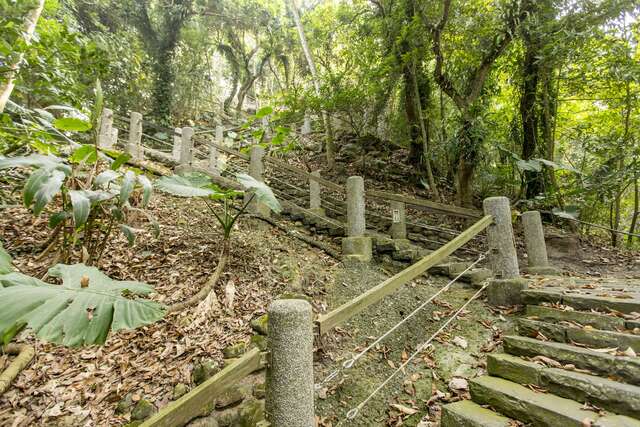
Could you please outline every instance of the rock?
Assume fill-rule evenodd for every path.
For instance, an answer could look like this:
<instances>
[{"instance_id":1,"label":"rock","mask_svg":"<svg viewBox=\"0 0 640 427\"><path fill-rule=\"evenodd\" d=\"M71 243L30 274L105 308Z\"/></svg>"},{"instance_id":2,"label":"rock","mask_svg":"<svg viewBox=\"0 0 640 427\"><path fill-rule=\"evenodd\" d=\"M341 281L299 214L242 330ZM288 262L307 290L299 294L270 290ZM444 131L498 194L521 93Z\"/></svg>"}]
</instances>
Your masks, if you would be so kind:
<instances>
[{"instance_id":1,"label":"rock","mask_svg":"<svg viewBox=\"0 0 640 427\"><path fill-rule=\"evenodd\" d=\"M252 395L252 387L248 385L232 385L227 388L216 400L216 408L220 409L228 407L233 405L243 400Z\"/></svg>"},{"instance_id":2,"label":"rock","mask_svg":"<svg viewBox=\"0 0 640 427\"><path fill-rule=\"evenodd\" d=\"M253 335L251 338L250 343L250 347L256 347L262 351L266 351L267 347L267 340L265 336L261 335Z\"/></svg>"},{"instance_id":3,"label":"rock","mask_svg":"<svg viewBox=\"0 0 640 427\"><path fill-rule=\"evenodd\" d=\"M188 393L188 386L182 383L179 383L174 386L173 393L173 400L176 400Z\"/></svg>"},{"instance_id":4,"label":"rock","mask_svg":"<svg viewBox=\"0 0 640 427\"><path fill-rule=\"evenodd\" d=\"M119 401L117 405L115 410L116 414L123 414L128 412L132 407L134 403L132 399L133 393L127 393L123 399Z\"/></svg>"},{"instance_id":5,"label":"rock","mask_svg":"<svg viewBox=\"0 0 640 427\"><path fill-rule=\"evenodd\" d=\"M264 401L260 400L250 399L237 406L214 412L209 418L213 418L217 422L219 427L253 427L257 425L265 419L265 406Z\"/></svg>"},{"instance_id":6,"label":"rock","mask_svg":"<svg viewBox=\"0 0 640 427\"><path fill-rule=\"evenodd\" d=\"M194 420L187 425L187 427L219 427L219 424L217 420L212 416L208 416L210 417L206 417L198 418Z\"/></svg>"},{"instance_id":7,"label":"rock","mask_svg":"<svg viewBox=\"0 0 640 427\"><path fill-rule=\"evenodd\" d=\"M131 420L144 420L150 417L157 412L156 407L151 403L144 399L140 399L137 403L133 409L131 415Z\"/></svg>"},{"instance_id":8,"label":"rock","mask_svg":"<svg viewBox=\"0 0 640 427\"><path fill-rule=\"evenodd\" d=\"M253 427L257 424L265 419L265 402L262 400L248 400L241 405L241 407L237 424L234 424L234 427Z\"/></svg>"},{"instance_id":9,"label":"rock","mask_svg":"<svg viewBox=\"0 0 640 427\"><path fill-rule=\"evenodd\" d=\"M220 371L220 366L215 360L211 359L204 359L197 363L194 367L192 374L192 382L197 385L202 383L213 376Z\"/></svg>"},{"instance_id":10,"label":"rock","mask_svg":"<svg viewBox=\"0 0 640 427\"><path fill-rule=\"evenodd\" d=\"M266 384L263 382L259 383L254 384L253 389L253 396L258 399L264 399L266 395Z\"/></svg>"},{"instance_id":11,"label":"rock","mask_svg":"<svg viewBox=\"0 0 640 427\"><path fill-rule=\"evenodd\" d=\"M223 354L226 359L233 358L237 358L244 354L246 350L247 346L244 342L240 342L238 343L233 345L227 346L227 347L223 349Z\"/></svg>"},{"instance_id":12,"label":"rock","mask_svg":"<svg viewBox=\"0 0 640 427\"><path fill-rule=\"evenodd\" d=\"M269 315L265 314L251 321L251 326L253 330L262 335L268 335L268 316Z\"/></svg>"},{"instance_id":13,"label":"rock","mask_svg":"<svg viewBox=\"0 0 640 427\"><path fill-rule=\"evenodd\" d=\"M490 354L487 358L487 370L490 375L503 378L521 384L529 384L540 385L540 372L544 369L542 365L513 356L505 354Z\"/></svg>"},{"instance_id":14,"label":"rock","mask_svg":"<svg viewBox=\"0 0 640 427\"><path fill-rule=\"evenodd\" d=\"M468 384L467 380L463 378L453 378L449 381L448 385L449 389L455 392L465 391L468 390L469 385Z\"/></svg>"},{"instance_id":15,"label":"rock","mask_svg":"<svg viewBox=\"0 0 640 427\"><path fill-rule=\"evenodd\" d=\"M463 349L467 349L468 347L468 345L467 340L459 336L455 336L452 340L452 343L459 347Z\"/></svg>"}]
</instances>

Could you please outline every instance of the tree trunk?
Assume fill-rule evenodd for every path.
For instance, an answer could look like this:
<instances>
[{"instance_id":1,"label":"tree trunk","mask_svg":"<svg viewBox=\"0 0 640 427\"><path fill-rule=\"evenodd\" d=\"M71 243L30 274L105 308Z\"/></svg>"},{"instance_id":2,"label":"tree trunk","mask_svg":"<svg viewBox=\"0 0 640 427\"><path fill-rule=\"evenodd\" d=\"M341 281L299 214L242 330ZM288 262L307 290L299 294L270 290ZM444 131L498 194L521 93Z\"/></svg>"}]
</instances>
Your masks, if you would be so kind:
<instances>
[{"instance_id":1,"label":"tree trunk","mask_svg":"<svg viewBox=\"0 0 640 427\"><path fill-rule=\"evenodd\" d=\"M153 108L153 114L159 119L162 124L170 125L172 108L173 92L173 85L175 77L171 64L171 59L173 55L173 48L172 50L159 52L156 61L154 68L156 76L153 89L153 98L155 102Z\"/></svg>"},{"instance_id":2,"label":"tree trunk","mask_svg":"<svg viewBox=\"0 0 640 427\"><path fill-rule=\"evenodd\" d=\"M633 245L633 238L632 234L635 234L638 218L640 215L640 188L638 180L638 174L634 178L634 209L629 230L630 235L628 236L627 241L628 245Z\"/></svg>"},{"instance_id":3,"label":"tree trunk","mask_svg":"<svg viewBox=\"0 0 640 427\"><path fill-rule=\"evenodd\" d=\"M482 142L473 131L473 125L471 117L465 111L459 137L458 158L456 182L456 192L457 204L461 206L473 206L473 190L472 192L473 176L478 158L479 150Z\"/></svg>"},{"instance_id":4,"label":"tree trunk","mask_svg":"<svg viewBox=\"0 0 640 427\"><path fill-rule=\"evenodd\" d=\"M20 54L16 61L8 66L10 71L6 75L6 82L0 85L0 113L3 113L7 103L15 86L15 79L18 72L20 64L25 54ZM23 38L26 45L30 45L32 39L36 28L37 23L44 8L45 0L39 0L36 6L31 10L27 14L24 21Z\"/></svg>"},{"instance_id":5,"label":"tree trunk","mask_svg":"<svg viewBox=\"0 0 640 427\"><path fill-rule=\"evenodd\" d=\"M537 35L525 31L524 39L526 48L523 69L523 81L520 102L520 112L522 123L523 132L522 149L522 159L529 160L535 156L538 143L538 125L539 121L538 114L538 86L540 78L540 42ZM525 195L526 199L532 199L544 192L544 173L541 171L525 171L523 175L524 179Z\"/></svg>"},{"instance_id":6,"label":"tree trunk","mask_svg":"<svg viewBox=\"0 0 640 427\"><path fill-rule=\"evenodd\" d=\"M309 48L307 42L297 6L294 0L290 0L290 6L297 30L302 48L312 77L315 93L319 99L321 95L320 85L314 61ZM333 169L335 162L335 154L336 150L333 138L333 131L329 115L323 109L322 114L323 123L325 130L325 146L327 165L327 169Z\"/></svg>"},{"instance_id":7,"label":"tree trunk","mask_svg":"<svg viewBox=\"0 0 640 427\"><path fill-rule=\"evenodd\" d=\"M412 85L413 87L415 103L417 109L423 144L423 148L421 158L421 163L426 171L428 182L434 197L437 201L441 201L440 196L433 174L430 157L431 153L429 135L429 131L425 122L426 120L422 108L422 98L420 95L416 74L415 60L414 60L412 77L413 77Z\"/></svg>"}]
</instances>

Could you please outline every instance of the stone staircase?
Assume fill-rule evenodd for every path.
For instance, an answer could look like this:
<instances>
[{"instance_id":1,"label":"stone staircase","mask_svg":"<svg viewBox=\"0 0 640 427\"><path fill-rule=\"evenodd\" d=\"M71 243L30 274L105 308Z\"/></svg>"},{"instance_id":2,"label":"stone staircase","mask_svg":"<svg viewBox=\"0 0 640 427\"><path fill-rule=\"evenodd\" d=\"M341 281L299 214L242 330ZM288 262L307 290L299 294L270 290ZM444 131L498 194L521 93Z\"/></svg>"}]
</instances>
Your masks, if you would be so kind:
<instances>
[{"instance_id":1,"label":"stone staircase","mask_svg":"<svg viewBox=\"0 0 640 427\"><path fill-rule=\"evenodd\" d=\"M555 279L546 282L542 287L523 290L523 301L526 305L526 313L518 322L518 335L506 336L503 343L504 354L489 354L487 361L487 375L469 381L471 400L457 402L443 406L441 425L445 427L472 426L503 427L521 425L545 426L612 427L640 427L640 358L635 355L640 353L640 295L631 284L616 282L593 283L585 280L574 280L567 286L566 279Z\"/></svg>"}]
</instances>

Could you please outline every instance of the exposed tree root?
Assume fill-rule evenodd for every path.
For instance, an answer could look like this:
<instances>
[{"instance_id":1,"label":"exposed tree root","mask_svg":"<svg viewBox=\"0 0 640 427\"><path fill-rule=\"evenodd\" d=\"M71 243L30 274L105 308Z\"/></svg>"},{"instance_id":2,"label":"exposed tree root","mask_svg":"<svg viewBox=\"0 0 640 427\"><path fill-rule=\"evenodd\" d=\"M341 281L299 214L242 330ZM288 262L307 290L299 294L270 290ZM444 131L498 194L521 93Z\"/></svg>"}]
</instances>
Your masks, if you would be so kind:
<instances>
[{"instance_id":1,"label":"exposed tree root","mask_svg":"<svg viewBox=\"0 0 640 427\"><path fill-rule=\"evenodd\" d=\"M32 360L35 354L35 350L32 346L25 345L9 344L2 349L3 352L12 355L18 355L9 366L9 367L0 374L0 395L2 395L9 387L11 383L18 375Z\"/></svg>"},{"instance_id":2,"label":"exposed tree root","mask_svg":"<svg viewBox=\"0 0 640 427\"><path fill-rule=\"evenodd\" d=\"M266 222L284 232L288 235L292 237L296 238L312 246L320 249L335 259L340 260L341 256L340 252L336 250L330 246L326 244L313 239L298 232L299 231L292 230L278 223L274 220L270 218L260 215L253 215L251 216Z\"/></svg>"},{"instance_id":3,"label":"exposed tree root","mask_svg":"<svg viewBox=\"0 0 640 427\"><path fill-rule=\"evenodd\" d=\"M223 241L223 248L219 258L218 264L215 271L198 293L185 301L171 305L168 309L169 314L181 311L187 308L199 303L206 298L207 298L212 291L219 280L224 270L229 258L229 248L230 242L228 239Z\"/></svg>"}]
</instances>

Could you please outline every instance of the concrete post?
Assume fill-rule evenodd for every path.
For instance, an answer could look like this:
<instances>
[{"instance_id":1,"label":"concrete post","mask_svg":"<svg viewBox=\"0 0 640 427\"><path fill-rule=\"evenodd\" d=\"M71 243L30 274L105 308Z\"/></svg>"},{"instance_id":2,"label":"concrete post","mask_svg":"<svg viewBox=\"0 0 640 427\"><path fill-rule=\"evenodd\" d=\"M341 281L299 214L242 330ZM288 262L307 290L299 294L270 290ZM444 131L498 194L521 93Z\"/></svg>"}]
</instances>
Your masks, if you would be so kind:
<instances>
[{"instance_id":1,"label":"concrete post","mask_svg":"<svg viewBox=\"0 0 640 427\"><path fill-rule=\"evenodd\" d=\"M209 145L209 156L208 167L210 172L215 175L219 177L220 173L218 166L218 150L215 145L215 141L212 141Z\"/></svg>"},{"instance_id":2,"label":"concrete post","mask_svg":"<svg viewBox=\"0 0 640 427\"><path fill-rule=\"evenodd\" d=\"M268 415L268 420L273 427L309 427L315 425L314 398L313 349L312 308L309 303L303 300L291 300L277 300L270 305L268 312L268 349L269 359L267 374L266 411Z\"/></svg>"},{"instance_id":3,"label":"concrete post","mask_svg":"<svg viewBox=\"0 0 640 427\"><path fill-rule=\"evenodd\" d=\"M515 250L510 204L509 199L505 197L492 197L484 200L483 205L485 215L491 215L494 219L494 223L489 226L487 230L490 263L494 274L497 279L492 281L487 291L490 304L503 306L519 304L521 300L520 292L526 287L526 281L520 278L516 249Z\"/></svg>"},{"instance_id":4,"label":"concrete post","mask_svg":"<svg viewBox=\"0 0 640 427\"><path fill-rule=\"evenodd\" d=\"M310 199L310 210L316 214L324 216L325 212L321 205L321 190L320 183L313 179L309 179ZM312 172L311 175L316 177L320 177L320 171L318 170Z\"/></svg>"},{"instance_id":5,"label":"concrete post","mask_svg":"<svg viewBox=\"0 0 640 427\"><path fill-rule=\"evenodd\" d=\"M269 141L273 138L272 137L271 129L269 125L269 121L267 117L262 117L261 122L264 132L264 136L263 140L265 141Z\"/></svg>"},{"instance_id":6,"label":"concrete post","mask_svg":"<svg viewBox=\"0 0 640 427\"><path fill-rule=\"evenodd\" d=\"M179 162L181 153L181 134L182 130L179 128L175 128L174 130L172 156L174 161Z\"/></svg>"},{"instance_id":7,"label":"concrete post","mask_svg":"<svg viewBox=\"0 0 640 427\"><path fill-rule=\"evenodd\" d=\"M180 153L179 164L182 166L190 166L193 160L192 145L192 139L194 132L193 128L189 127L184 127L186 128L182 128L181 135Z\"/></svg>"},{"instance_id":8,"label":"concrete post","mask_svg":"<svg viewBox=\"0 0 640 427\"><path fill-rule=\"evenodd\" d=\"M304 137L311 133L311 118L309 114L305 113L304 117L304 121L303 125L301 129L301 133Z\"/></svg>"},{"instance_id":9,"label":"concrete post","mask_svg":"<svg viewBox=\"0 0 640 427\"><path fill-rule=\"evenodd\" d=\"M392 214L392 223L390 228L390 232L391 236L394 240L407 240L406 215L406 210L404 202L395 201L391 201L390 205Z\"/></svg>"},{"instance_id":10,"label":"concrete post","mask_svg":"<svg viewBox=\"0 0 640 427\"><path fill-rule=\"evenodd\" d=\"M119 129L115 128L112 128L111 140L111 144L110 146L111 148L117 145L119 133Z\"/></svg>"},{"instance_id":11,"label":"concrete post","mask_svg":"<svg viewBox=\"0 0 640 427\"><path fill-rule=\"evenodd\" d=\"M265 153L265 149L261 146L255 145L251 148L249 170L249 175L258 181L263 182L263 177L264 167L263 160ZM270 209L262 203L260 203L254 198L247 209L249 212L266 216L270 216ZM246 191L244 198L246 204L250 200L253 193L252 191Z\"/></svg>"},{"instance_id":12,"label":"concrete post","mask_svg":"<svg viewBox=\"0 0 640 427\"><path fill-rule=\"evenodd\" d=\"M371 261L372 256L372 239L365 236L366 225L365 218L365 200L364 181L362 177L358 176L353 176L348 178L346 183L347 205L347 237L343 238L342 245L344 255L349 259L365 262Z\"/></svg>"},{"instance_id":13,"label":"concrete post","mask_svg":"<svg viewBox=\"0 0 640 427\"><path fill-rule=\"evenodd\" d=\"M100 127L98 135L98 146L102 148L113 148L112 139L113 135L112 132L114 116L113 111L107 108L104 108L101 116L100 123Z\"/></svg>"},{"instance_id":14,"label":"concrete post","mask_svg":"<svg viewBox=\"0 0 640 427\"><path fill-rule=\"evenodd\" d=\"M528 211L521 215L524 232L525 242L528 259L528 263L527 272L533 274L556 274L560 272L549 264L543 227L540 213L537 211Z\"/></svg>"},{"instance_id":15,"label":"concrete post","mask_svg":"<svg viewBox=\"0 0 640 427\"><path fill-rule=\"evenodd\" d=\"M142 132L143 134L142 114L135 112L131 112L130 119L129 141L125 148L126 153L130 154L133 159L139 161L144 159L144 152L142 146Z\"/></svg>"},{"instance_id":16,"label":"concrete post","mask_svg":"<svg viewBox=\"0 0 640 427\"><path fill-rule=\"evenodd\" d=\"M366 228L365 215L364 181L362 177L358 176L350 176L346 182L347 206L347 235L350 237L356 237L363 236Z\"/></svg>"}]
</instances>

